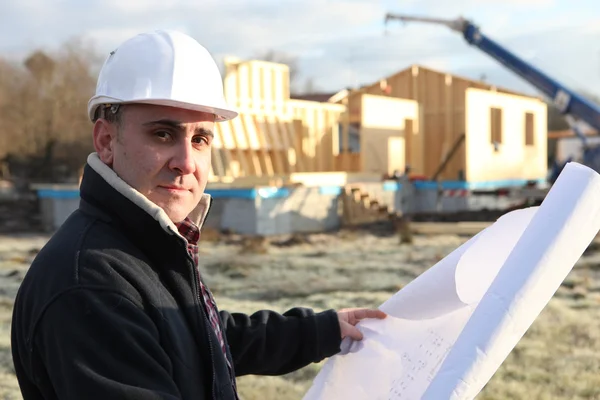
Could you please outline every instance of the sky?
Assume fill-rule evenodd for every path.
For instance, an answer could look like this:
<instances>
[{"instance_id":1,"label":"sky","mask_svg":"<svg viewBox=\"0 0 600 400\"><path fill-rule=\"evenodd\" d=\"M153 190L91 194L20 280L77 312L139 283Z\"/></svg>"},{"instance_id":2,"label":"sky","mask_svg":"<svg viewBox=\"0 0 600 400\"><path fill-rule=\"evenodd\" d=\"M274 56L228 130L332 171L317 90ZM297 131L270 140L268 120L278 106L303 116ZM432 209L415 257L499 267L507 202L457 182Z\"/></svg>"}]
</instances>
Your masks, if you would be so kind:
<instances>
[{"instance_id":1,"label":"sky","mask_svg":"<svg viewBox=\"0 0 600 400\"><path fill-rule=\"evenodd\" d=\"M414 64L420 65L473 79L484 79L488 83L529 94L539 94L533 87L480 50L467 44L460 34L441 25L393 22L384 27L384 17L387 12L448 19L464 16L478 25L484 34L573 90L583 90L600 97L600 2L596 0L415 0L394 1L382 0L199 0L0 0L0 57L19 60L35 49L55 50L68 40L79 39L91 44L102 57L128 38L138 33L158 29L175 29L188 33L209 49L219 64L226 55L248 59L271 50L287 54L297 59L298 71L296 89L302 91L309 79L315 89L325 92L335 92L342 89L372 83Z\"/></svg>"}]
</instances>

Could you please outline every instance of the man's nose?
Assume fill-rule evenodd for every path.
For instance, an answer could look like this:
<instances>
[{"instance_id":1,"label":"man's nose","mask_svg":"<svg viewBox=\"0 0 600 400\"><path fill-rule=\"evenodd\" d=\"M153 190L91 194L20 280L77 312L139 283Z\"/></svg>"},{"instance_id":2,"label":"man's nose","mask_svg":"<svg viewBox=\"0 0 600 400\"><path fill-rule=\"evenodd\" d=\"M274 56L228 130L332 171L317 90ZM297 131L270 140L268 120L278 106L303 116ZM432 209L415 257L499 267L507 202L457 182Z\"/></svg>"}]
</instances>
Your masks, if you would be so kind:
<instances>
[{"instance_id":1,"label":"man's nose","mask_svg":"<svg viewBox=\"0 0 600 400\"><path fill-rule=\"evenodd\" d=\"M172 156L169 164L169 168L177 172L178 174L185 175L195 173L196 165L194 157L194 150L193 146L190 142L186 141L176 146L174 155Z\"/></svg>"}]
</instances>

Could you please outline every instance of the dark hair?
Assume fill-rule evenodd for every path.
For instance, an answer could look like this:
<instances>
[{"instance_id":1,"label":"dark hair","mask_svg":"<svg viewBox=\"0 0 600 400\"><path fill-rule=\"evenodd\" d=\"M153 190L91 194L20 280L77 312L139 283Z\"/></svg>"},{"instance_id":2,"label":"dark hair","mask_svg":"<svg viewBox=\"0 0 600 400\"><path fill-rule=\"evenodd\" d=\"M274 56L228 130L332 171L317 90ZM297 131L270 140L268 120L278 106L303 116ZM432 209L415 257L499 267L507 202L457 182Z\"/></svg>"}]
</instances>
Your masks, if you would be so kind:
<instances>
[{"instance_id":1,"label":"dark hair","mask_svg":"<svg viewBox=\"0 0 600 400\"><path fill-rule=\"evenodd\" d=\"M114 124L120 127L122 122L123 105L117 104L103 104L98 107L95 112L94 118L94 122L101 118L103 118L109 122L109 123Z\"/></svg>"}]
</instances>

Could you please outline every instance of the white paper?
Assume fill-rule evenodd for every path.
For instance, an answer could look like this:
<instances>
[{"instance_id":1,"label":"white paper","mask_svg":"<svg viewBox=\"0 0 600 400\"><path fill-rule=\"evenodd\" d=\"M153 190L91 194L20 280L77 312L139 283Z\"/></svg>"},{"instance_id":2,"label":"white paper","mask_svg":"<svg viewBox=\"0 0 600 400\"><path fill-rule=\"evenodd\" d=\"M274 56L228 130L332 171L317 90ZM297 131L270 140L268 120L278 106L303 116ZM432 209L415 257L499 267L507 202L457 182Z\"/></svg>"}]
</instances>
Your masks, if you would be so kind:
<instances>
[{"instance_id":1,"label":"white paper","mask_svg":"<svg viewBox=\"0 0 600 400\"><path fill-rule=\"evenodd\" d=\"M471 400L479 393L542 310L600 229L600 176L591 169L575 163L568 163L541 206L508 213L443 259L386 301L380 308L390 315L385 320L364 320L358 326L365 336L361 342L344 342L343 352L327 360L304 399L380 399Z\"/></svg>"}]
</instances>

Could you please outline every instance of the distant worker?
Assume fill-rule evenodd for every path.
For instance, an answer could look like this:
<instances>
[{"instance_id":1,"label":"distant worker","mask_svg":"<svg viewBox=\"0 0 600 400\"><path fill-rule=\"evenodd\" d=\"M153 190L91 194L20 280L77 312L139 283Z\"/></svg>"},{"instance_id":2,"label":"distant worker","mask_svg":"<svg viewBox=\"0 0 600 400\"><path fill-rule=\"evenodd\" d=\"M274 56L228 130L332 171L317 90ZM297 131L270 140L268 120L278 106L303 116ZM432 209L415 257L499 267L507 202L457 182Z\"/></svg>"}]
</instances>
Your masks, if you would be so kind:
<instances>
[{"instance_id":1,"label":"distant worker","mask_svg":"<svg viewBox=\"0 0 600 400\"><path fill-rule=\"evenodd\" d=\"M342 338L360 340L362 336L355 323L364 318L386 318L382 311L371 309L330 310L318 313L297 307L283 314L261 310L251 315L219 311L204 278L204 271L198 267L198 239L212 201L205 192L211 161L214 125L238 116L225 102L220 71L208 51L193 39L178 32L160 31L134 36L109 54L100 72L95 95L89 100L88 113L93 125L94 152L88 157L80 187L81 205L58 230L35 258L18 292L14 308L11 345L16 374L24 399L111 399L237 399L236 377L248 374L278 375L288 373L340 352Z\"/></svg>"},{"instance_id":2,"label":"distant worker","mask_svg":"<svg viewBox=\"0 0 600 400\"><path fill-rule=\"evenodd\" d=\"M406 164L403 175L398 174L396 179L397 179L399 186L396 196L398 196L398 201L395 201L395 204L399 204L400 214L399 220L396 223L396 229L399 235L400 243L413 243L413 238L411 226L411 214L415 212L415 203L414 199L416 194L416 190L414 184L411 179L411 166Z\"/></svg>"}]
</instances>

